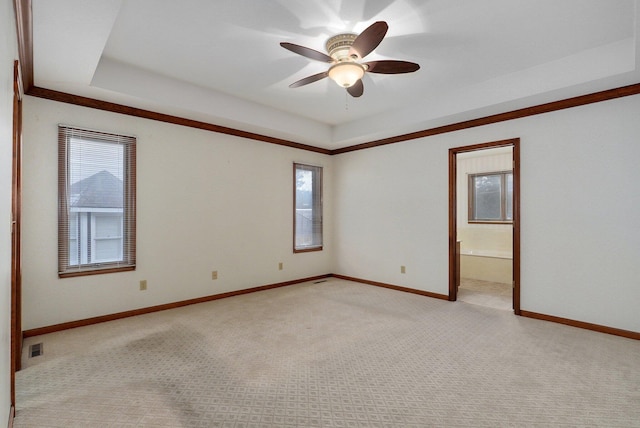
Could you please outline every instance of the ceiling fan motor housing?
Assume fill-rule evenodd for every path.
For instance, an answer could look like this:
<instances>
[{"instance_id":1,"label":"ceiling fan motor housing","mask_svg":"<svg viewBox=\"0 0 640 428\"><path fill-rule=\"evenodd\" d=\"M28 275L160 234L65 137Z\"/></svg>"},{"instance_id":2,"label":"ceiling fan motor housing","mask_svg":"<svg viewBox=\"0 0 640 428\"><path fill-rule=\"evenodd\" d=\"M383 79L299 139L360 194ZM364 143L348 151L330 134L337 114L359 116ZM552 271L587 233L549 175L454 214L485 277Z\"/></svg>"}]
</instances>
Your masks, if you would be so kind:
<instances>
[{"instance_id":1,"label":"ceiling fan motor housing","mask_svg":"<svg viewBox=\"0 0 640 428\"><path fill-rule=\"evenodd\" d=\"M349 51L353 43L358 35L350 33L345 33L336 35L328 39L326 43L326 49L330 56L337 61L343 61L348 59L353 60L349 55Z\"/></svg>"}]
</instances>

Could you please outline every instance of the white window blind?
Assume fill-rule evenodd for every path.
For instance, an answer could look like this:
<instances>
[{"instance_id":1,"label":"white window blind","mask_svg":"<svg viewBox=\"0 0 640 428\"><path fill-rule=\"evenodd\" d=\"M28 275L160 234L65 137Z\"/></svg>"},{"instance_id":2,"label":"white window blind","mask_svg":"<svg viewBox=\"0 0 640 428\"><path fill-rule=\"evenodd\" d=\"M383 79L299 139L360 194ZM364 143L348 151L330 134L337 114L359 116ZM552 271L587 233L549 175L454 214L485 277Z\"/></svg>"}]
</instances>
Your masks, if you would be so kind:
<instances>
[{"instance_id":1,"label":"white window blind","mask_svg":"<svg viewBox=\"0 0 640 428\"><path fill-rule=\"evenodd\" d=\"M60 125L58 134L59 162L59 199L58 230L59 276L64 277L135 269L135 254L136 160L136 139L133 137L81 129Z\"/></svg>"},{"instance_id":2,"label":"white window blind","mask_svg":"<svg viewBox=\"0 0 640 428\"><path fill-rule=\"evenodd\" d=\"M322 250L323 246L322 225L322 167L299 164L294 164L294 252L315 251Z\"/></svg>"}]
</instances>

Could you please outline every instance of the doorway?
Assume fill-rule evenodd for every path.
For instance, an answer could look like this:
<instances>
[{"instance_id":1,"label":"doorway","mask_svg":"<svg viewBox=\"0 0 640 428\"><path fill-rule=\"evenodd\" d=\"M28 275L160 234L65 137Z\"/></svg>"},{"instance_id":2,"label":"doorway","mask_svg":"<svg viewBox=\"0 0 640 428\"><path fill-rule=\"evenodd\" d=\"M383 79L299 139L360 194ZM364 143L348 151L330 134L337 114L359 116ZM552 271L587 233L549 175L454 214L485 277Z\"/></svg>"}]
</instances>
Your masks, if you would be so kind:
<instances>
[{"instance_id":1,"label":"doorway","mask_svg":"<svg viewBox=\"0 0 640 428\"><path fill-rule=\"evenodd\" d=\"M491 299L489 306L509 308L504 302L505 296L510 295L510 308L519 316L520 311L520 185L519 138L449 149L449 301L457 301L460 292L470 297L474 291L459 291L464 276L473 269L479 273L475 281L464 280L464 286L472 290L480 290ZM480 174L466 173L461 179L460 174L469 162L465 160L488 153L496 153L492 160L495 164L490 174ZM483 194L473 189L482 189L483 182L490 182L493 193L489 193L485 196L494 203L488 208L482 205ZM469 186L469 193L464 203L459 203L458 199L464 188L460 186ZM477 292L474 298L487 299ZM460 223L471 227L459 229ZM461 267L466 259L466 271ZM486 243L494 239L490 245ZM481 250L477 251L477 244Z\"/></svg>"}]
</instances>

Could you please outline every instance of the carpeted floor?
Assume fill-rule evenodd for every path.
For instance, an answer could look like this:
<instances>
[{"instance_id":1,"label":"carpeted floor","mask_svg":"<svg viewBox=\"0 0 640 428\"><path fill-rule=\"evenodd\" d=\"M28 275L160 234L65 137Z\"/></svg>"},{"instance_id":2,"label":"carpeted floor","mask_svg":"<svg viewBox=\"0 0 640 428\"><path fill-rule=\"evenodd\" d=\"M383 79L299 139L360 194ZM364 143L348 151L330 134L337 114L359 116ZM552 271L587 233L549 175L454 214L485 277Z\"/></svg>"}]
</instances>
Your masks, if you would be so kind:
<instances>
[{"instance_id":1,"label":"carpeted floor","mask_svg":"<svg viewBox=\"0 0 640 428\"><path fill-rule=\"evenodd\" d=\"M512 286L508 284L492 282L467 278L461 278L460 284L457 297L459 301L505 310L513 311L512 292Z\"/></svg>"},{"instance_id":2,"label":"carpeted floor","mask_svg":"<svg viewBox=\"0 0 640 428\"><path fill-rule=\"evenodd\" d=\"M509 312L460 302L450 302L334 279L318 284L307 283L31 338L24 344L43 343L45 355L24 360L25 368L17 374L17 412L14 427L455 427L540 427L561 426L640 427L640 342L556 324L518 317Z\"/></svg>"}]
</instances>

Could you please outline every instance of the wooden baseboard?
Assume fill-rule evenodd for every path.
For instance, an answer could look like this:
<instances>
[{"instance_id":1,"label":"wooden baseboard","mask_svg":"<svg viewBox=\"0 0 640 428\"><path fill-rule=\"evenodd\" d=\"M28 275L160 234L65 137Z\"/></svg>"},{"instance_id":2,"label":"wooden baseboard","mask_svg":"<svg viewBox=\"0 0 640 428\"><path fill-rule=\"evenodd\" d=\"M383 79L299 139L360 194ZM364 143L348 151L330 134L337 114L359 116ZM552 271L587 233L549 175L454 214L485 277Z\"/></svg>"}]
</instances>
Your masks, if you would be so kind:
<instances>
[{"instance_id":1,"label":"wooden baseboard","mask_svg":"<svg viewBox=\"0 0 640 428\"><path fill-rule=\"evenodd\" d=\"M84 326L165 310L256 292L323 279L331 277L371 285L443 300L449 300L447 295L420 290L369 280L337 274L326 274L317 276L261 286L171 303L133 310L69 322L27 330L23 331L23 337L31 337ZM519 314L524 317L553 322L594 331L632 339L640 340L640 332L636 332L548 315L522 310ZM10 424L12 424L14 409L12 405L11 411Z\"/></svg>"},{"instance_id":2,"label":"wooden baseboard","mask_svg":"<svg viewBox=\"0 0 640 428\"><path fill-rule=\"evenodd\" d=\"M584 322L522 310L518 315L525 317L558 323L579 328L623 337L638 340L640 340L640 332L636 332ZM448 296L446 295L419 290L357 278L336 274L330 276L337 278L377 286L391 289L430 297L444 300L448 300Z\"/></svg>"},{"instance_id":3,"label":"wooden baseboard","mask_svg":"<svg viewBox=\"0 0 640 428\"><path fill-rule=\"evenodd\" d=\"M36 336L89 325L140 315L176 308L189 305L211 301L235 296L287 286L326 278L332 276L330 274L316 276L261 286L235 291L213 295L160 305L127 311L80 320L62 323L23 331L23 338Z\"/></svg>"},{"instance_id":4,"label":"wooden baseboard","mask_svg":"<svg viewBox=\"0 0 640 428\"><path fill-rule=\"evenodd\" d=\"M380 282L357 278L337 274L333 274L330 276L337 278L350 281L381 287L414 294L445 300L449 299L448 295L441 294L420 290L399 286Z\"/></svg>"},{"instance_id":5,"label":"wooden baseboard","mask_svg":"<svg viewBox=\"0 0 640 428\"><path fill-rule=\"evenodd\" d=\"M13 426L13 422L15 415L15 407L12 405L10 408L9 416L8 421L8 428L12 428Z\"/></svg>"},{"instance_id":6,"label":"wooden baseboard","mask_svg":"<svg viewBox=\"0 0 640 428\"><path fill-rule=\"evenodd\" d=\"M638 340L640 340L640 332L631 331L584 322L548 315L522 310L520 315L524 317L553 322L589 330L623 337Z\"/></svg>"}]
</instances>

